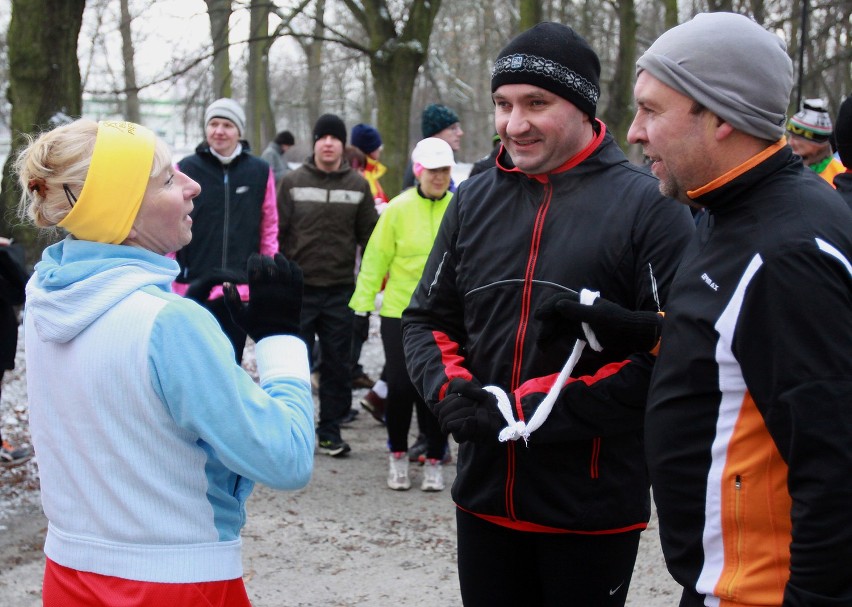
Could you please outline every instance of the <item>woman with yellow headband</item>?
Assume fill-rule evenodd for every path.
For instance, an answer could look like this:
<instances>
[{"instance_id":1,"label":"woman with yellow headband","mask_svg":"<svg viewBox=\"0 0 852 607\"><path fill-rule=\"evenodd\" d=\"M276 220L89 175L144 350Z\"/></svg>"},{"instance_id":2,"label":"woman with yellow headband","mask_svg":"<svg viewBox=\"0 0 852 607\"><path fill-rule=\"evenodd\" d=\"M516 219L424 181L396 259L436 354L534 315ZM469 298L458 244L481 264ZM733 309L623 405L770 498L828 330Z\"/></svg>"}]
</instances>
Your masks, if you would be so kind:
<instances>
[{"instance_id":1,"label":"woman with yellow headband","mask_svg":"<svg viewBox=\"0 0 852 607\"><path fill-rule=\"evenodd\" d=\"M200 191L198 184L174 168L167 146L144 127L132 123L79 120L40 135L17 157L16 168L23 190L20 211L42 229L65 228L71 235L46 249L27 287L25 338L31 432L39 469L43 507L48 520L43 601L46 606L250 605L242 580L240 530L245 520L244 504L256 481L281 489L302 488L311 477L314 445L313 412L306 347L297 336L301 301L301 270L283 257L252 256L247 266L251 298L244 304L233 286L225 291L234 318L256 342L260 387L235 363L232 347L213 316L199 304L170 292L179 265L166 255L191 241L193 199Z\"/></svg>"}]
</instances>

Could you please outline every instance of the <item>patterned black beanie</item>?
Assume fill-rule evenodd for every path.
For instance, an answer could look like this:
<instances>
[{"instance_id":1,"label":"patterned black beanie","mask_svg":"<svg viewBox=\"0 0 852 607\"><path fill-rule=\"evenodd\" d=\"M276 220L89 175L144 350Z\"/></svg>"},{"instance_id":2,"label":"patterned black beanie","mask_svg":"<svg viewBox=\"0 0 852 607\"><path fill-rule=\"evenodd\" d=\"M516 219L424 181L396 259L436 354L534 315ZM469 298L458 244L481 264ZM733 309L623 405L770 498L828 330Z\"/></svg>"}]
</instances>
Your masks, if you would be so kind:
<instances>
[{"instance_id":1,"label":"patterned black beanie","mask_svg":"<svg viewBox=\"0 0 852 607\"><path fill-rule=\"evenodd\" d=\"M345 125L341 118L333 114L325 114L320 116L315 125L313 131L313 139L315 142L328 134L340 140L345 145L347 141L347 130Z\"/></svg>"},{"instance_id":2,"label":"patterned black beanie","mask_svg":"<svg viewBox=\"0 0 852 607\"><path fill-rule=\"evenodd\" d=\"M600 60L586 40L567 26L551 22L542 22L515 37L500 52L492 70L491 93L504 84L529 84L549 91L567 100L594 120L599 93Z\"/></svg>"}]
</instances>

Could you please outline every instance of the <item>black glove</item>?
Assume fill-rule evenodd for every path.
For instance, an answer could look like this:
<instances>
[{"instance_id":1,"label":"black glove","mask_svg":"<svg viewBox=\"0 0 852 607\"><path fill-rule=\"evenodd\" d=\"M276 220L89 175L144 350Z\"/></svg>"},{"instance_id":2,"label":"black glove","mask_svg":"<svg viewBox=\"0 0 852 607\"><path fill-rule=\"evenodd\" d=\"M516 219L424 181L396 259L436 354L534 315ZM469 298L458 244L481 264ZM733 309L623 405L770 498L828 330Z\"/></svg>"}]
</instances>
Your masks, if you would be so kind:
<instances>
[{"instance_id":1,"label":"black glove","mask_svg":"<svg viewBox=\"0 0 852 607\"><path fill-rule=\"evenodd\" d=\"M363 342L367 341L369 336L370 322L369 314L363 315L356 313L354 317L353 328L353 335L358 338Z\"/></svg>"},{"instance_id":2,"label":"black glove","mask_svg":"<svg viewBox=\"0 0 852 607\"><path fill-rule=\"evenodd\" d=\"M438 403L437 410L439 423L443 433L451 434L458 443L472 440L489 439L497 440L497 436L506 423L497 407L495 396L472 381L457 378L450 381L445 398Z\"/></svg>"},{"instance_id":3,"label":"black glove","mask_svg":"<svg viewBox=\"0 0 852 607\"><path fill-rule=\"evenodd\" d=\"M235 286L231 284L225 287L225 303L234 321L256 342L268 336L282 334L299 335L303 285L303 272L296 263L288 260L280 253L276 253L274 258L256 253L252 253L247 262L247 268L249 291L249 302L243 303Z\"/></svg>"},{"instance_id":4,"label":"black glove","mask_svg":"<svg viewBox=\"0 0 852 607\"><path fill-rule=\"evenodd\" d=\"M588 323L603 348L634 352L648 351L654 348L659 340L662 328L662 316L652 311L631 311L603 298L597 298L592 305L586 305L579 302L579 294L572 292L555 294L537 309L534 317L543 323L538 345L545 346L556 337L565 336L575 339L586 339L581 326L582 321Z\"/></svg>"},{"instance_id":5,"label":"black glove","mask_svg":"<svg viewBox=\"0 0 852 607\"><path fill-rule=\"evenodd\" d=\"M184 297L194 300L199 303L204 304L209 298L212 288L226 282L235 283L245 283L246 279L245 274L229 270L219 269L214 269L205 272L198 278L190 282Z\"/></svg>"}]
</instances>

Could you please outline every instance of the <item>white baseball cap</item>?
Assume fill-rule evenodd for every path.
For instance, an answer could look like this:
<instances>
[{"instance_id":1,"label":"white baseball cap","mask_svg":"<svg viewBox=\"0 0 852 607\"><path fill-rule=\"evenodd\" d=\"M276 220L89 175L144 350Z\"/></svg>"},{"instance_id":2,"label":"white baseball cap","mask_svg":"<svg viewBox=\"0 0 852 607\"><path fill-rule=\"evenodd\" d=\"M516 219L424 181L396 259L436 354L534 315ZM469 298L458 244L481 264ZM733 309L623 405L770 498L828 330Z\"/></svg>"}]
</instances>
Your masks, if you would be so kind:
<instances>
[{"instance_id":1,"label":"white baseball cap","mask_svg":"<svg viewBox=\"0 0 852 607\"><path fill-rule=\"evenodd\" d=\"M428 169L434 169L446 167L451 167L455 165L453 153L452 149L448 143L442 139L434 137L430 137L422 140L417 143L412 153L412 161Z\"/></svg>"}]
</instances>

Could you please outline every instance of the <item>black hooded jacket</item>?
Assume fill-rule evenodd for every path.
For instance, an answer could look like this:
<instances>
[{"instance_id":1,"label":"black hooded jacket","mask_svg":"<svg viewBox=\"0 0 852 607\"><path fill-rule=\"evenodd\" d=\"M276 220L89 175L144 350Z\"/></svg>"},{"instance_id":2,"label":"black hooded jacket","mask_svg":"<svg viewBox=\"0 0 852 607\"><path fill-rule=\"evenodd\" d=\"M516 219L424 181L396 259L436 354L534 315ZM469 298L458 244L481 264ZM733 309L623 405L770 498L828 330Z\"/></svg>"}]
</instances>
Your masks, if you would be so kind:
<instances>
[{"instance_id":1,"label":"black hooded jacket","mask_svg":"<svg viewBox=\"0 0 852 607\"><path fill-rule=\"evenodd\" d=\"M504 149L497 158L497 168L462 183L448 208L422 278L403 319L406 362L414 384L432 409L444 397L448 382L455 377L473 378L483 385L498 385L521 401L527 422L558 374L575 344L564 338L546 350L536 346L542 324L534 319L535 310L551 295L567 288L597 290L605 298L632 309L657 310L652 274L662 306L683 248L695 228L687 208L659 193L657 180L643 168L630 164L600 122L598 135L586 150L549 174L529 177L515 167ZM587 348L574 374L577 379L565 385L547 422L532 435L529 444L491 440L460 444L457 477L451 494L459 507L492 522L524 531L614 533L644 528L650 516L649 483L643 455L643 417L653 360L650 355L615 352L596 353Z\"/></svg>"}]
</instances>

